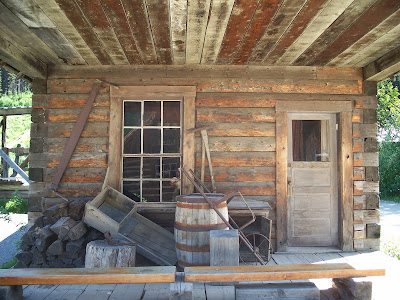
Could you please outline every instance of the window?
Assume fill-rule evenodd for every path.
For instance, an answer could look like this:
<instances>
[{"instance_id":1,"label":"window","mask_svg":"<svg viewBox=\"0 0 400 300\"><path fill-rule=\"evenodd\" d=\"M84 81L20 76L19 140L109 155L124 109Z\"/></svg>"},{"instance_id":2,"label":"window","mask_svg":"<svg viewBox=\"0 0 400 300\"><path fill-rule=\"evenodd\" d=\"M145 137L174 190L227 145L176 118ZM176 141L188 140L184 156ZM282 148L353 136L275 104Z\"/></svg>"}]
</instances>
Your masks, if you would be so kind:
<instances>
[{"instance_id":1,"label":"window","mask_svg":"<svg viewBox=\"0 0 400 300\"><path fill-rule=\"evenodd\" d=\"M179 193L178 169L181 164L182 149L181 132L182 128L181 107L181 100L165 100L137 101L125 100L123 106L123 151L122 174L122 189L124 194L137 201L155 202L162 201L173 201Z\"/></svg>"},{"instance_id":2,"label":"window","mask_svg":"<svg viewBox=\"0 0 400 300\"><path fill-rule=\"evenodd\" d=\"M110 87L110 118L108 163L109 171L107 182L109 186L122 192L135 201L150 202L173 201L176 195L191 193L194 189L187 178L179 178L178 169L182 165L187 169L194 169L194 144L195 138L193 133L188 133L186 129L195 128L195 102L196 88L191 86L122 86L118 88ZM177 189L177 183L181 183L181 190Z\"/></svg>"}]
</instances>

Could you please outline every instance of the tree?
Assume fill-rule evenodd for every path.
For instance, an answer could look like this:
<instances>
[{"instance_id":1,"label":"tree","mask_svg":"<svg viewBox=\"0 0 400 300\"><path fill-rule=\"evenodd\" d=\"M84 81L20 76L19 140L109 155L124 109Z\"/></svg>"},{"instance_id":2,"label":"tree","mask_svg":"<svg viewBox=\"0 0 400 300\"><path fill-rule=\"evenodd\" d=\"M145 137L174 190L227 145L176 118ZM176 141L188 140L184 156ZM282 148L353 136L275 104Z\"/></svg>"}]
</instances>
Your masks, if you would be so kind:
<instances>
[{"instance_id":1,"label":"tree","mask_svg":"<svg viewBox=\"0 0 400 300\"><path fill-rule=\"evenodd\" d=\"M400 105L399 90L398 88L400 75L397 75L393 81L389 79L378 83L377 102L378 100L377 115L378 127L378 131L380 139L387 141L400 141Z\"/></svg>"}]
</instances>

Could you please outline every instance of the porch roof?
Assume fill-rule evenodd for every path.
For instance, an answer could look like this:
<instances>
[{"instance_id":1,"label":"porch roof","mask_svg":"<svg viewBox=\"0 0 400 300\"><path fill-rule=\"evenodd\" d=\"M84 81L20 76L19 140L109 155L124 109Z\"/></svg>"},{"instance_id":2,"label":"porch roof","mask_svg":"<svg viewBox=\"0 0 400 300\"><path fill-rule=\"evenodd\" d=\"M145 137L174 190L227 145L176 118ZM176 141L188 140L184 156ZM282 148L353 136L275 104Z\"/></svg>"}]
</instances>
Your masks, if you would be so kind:
<instances>
[{"instance_id":1,"label":"porch roof","mask_svg":"<svg viewBox=\"0 0 400 300\"><path fill-rule=\"evenodd\" d=\"M384 79L400 71L400 2L396 0L212 0L119 0L0 0L0 64L5 65L30 78L47 78L47 66L84 65L202 65L315 66L363 68L364 79L376 81Z\"/></svg>"}]
</instances>

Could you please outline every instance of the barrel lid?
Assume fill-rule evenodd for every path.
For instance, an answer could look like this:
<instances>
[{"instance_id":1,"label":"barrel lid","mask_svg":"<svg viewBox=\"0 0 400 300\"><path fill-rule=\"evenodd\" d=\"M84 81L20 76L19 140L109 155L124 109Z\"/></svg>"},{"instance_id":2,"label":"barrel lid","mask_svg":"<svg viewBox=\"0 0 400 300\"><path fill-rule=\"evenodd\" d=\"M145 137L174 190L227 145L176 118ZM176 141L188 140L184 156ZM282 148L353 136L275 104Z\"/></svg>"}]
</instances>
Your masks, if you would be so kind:
<instances>
[{"instance_id":1,"label":"barrel lid","mask_svg":"<svg viewBox=\"0 0 400 300\"><path fill-rule=\"evenodd\" d=\"M194 203L207 203L207 202L202 195L203 194L197 193L193 193L191 194L181 195L177 197L177 201L179 202ZM219 193L205 193L206 196L213 202L214 202L220 199L225 196L225 194Z\"/></svg>"}]
</instances>

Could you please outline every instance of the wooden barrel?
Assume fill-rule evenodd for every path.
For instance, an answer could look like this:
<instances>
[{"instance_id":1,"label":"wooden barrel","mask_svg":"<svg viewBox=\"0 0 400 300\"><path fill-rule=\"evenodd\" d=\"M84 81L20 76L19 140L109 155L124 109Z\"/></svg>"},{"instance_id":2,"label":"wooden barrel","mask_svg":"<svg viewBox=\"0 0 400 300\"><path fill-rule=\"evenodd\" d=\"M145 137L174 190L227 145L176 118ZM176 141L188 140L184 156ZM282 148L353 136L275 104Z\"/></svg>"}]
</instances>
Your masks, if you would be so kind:
<instances>
[{"instance_id":1,"label":"wooden barrel","mask_svg":"<svg viewBox=\"0 0 400 300\"><path fill-rule=\"evenodd\" d=\"M188 195L182 195L177 197L177 201L175 219L175 237L177 256L179 265L183 267L188 266L210 266L210 230L227 230L228 227L213 209L200 194L190 194ZM226 200L216 207L226 220L228 220L228 210ZM225 194L206 194L210 200L214 202L222 198Z\"/></svg>"}]
</instances>

